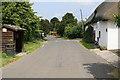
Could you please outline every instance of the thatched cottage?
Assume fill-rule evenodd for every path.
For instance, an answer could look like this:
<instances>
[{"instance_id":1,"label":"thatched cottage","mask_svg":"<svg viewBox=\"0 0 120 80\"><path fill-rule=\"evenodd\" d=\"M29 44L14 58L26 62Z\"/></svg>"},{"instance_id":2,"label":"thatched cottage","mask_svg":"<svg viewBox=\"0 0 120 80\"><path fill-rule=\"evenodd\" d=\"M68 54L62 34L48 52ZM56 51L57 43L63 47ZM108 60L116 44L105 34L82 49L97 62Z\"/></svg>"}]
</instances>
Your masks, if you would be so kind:
<instances>
[{"instance_id":1,"label":"thatched cottage","mask_svg":"<svg viewBox=\"0 0 120 80\"><path fill-rule=\"evenodd\" d=\"M120 38L120 28L118 28L118 27L115 23L116 20L113 16L113 14L118 14L116 15L120 14L119 5L120 7L120 1L118 2L104 2L98 6L95 10L87 20L85 24L86 28L87 27L90 25L94 28L95 38L95 39L98 43L100 46L105 46L108 50L119 49L120 49L120 42L119 44Z\"/></svg>"}]
</instances>

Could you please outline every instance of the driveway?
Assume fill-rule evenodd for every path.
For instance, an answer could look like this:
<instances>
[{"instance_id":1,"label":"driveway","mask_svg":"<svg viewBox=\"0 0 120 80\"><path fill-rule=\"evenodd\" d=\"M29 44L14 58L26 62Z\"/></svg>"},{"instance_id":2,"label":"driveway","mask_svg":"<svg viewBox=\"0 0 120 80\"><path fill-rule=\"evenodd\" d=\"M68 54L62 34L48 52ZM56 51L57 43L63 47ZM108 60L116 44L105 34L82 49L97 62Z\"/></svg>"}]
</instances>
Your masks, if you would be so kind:
<instances>
[{"instance_id":1,"label":"driveway","mask_svg":"<svg viewBox=\"0 0 120 80\"><path fill-rule=\"evenodd\" d=\"M112 76L110 76L111 71L112 73L113 68L109 65L103 59L86 49L79 45L77 40L62 40L58 38L48 37L46 37L50 40L46 43L42 43L44 46L41 48L30 54L26 55L26 56L21 58L21 59L14 63L10 64L3 68L3 78L112 78Z\"/></svg>"}]
</instances>

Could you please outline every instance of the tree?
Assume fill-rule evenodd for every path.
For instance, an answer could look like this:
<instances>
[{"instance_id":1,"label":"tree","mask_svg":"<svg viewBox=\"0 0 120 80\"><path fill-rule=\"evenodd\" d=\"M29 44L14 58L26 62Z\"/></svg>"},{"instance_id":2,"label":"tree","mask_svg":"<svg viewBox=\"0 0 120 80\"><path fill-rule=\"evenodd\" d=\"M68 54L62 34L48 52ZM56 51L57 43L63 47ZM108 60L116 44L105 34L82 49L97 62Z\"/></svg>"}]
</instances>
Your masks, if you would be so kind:
<instances>
[{"instance_id":1,"label":"tree","mask_svg":"<svg viewBox=\"0 0 120 80\"><path fill-rule=\"evenodd\" d=\"M82 38L83 36L82 32L83 32L82 28L82 24L78 23L77 26L72 27L70 31L70 35L71 34L70 38Z\"/></svg>"},{"instance_id":2,"label":"tree","mask_svg":"<svg viewBox=\"0 0 120 80\"><path fill-rule=\"evenodd\" d=\"M50 33L48 32L52 30L52 28L53 24L48 21L50 20L44 19L46 20L42 19L41 19L40 23L41 25L40 29L42 29L45 33L46 34Z\"/></svg>"},{"instance_id":3,"label":"tree","mask_svg":"<svg viewBox=\"0 0 120 80\"><path fill-rule=\"evenodd\" d=\"M74 25L71 29L70 25L66 26L65 29L65 36L68 38L72 38L70 39L77 38L82 38L82 25L83 24L79 23L75 26Z\"/></svg>"},{"instance_id":4,"label":"tree","mask_svg":"<svg viewBox=\"0 0 120 80\"><path fill-rule=\"evenodd\" d=\"M69 24L65 27L64 36L65 36L69 38L70 38L71 34L70 30L71 32L71 28Z\"/></svg>"},{"instance_id":5,"label":"tree","mask_svg":"<svg viewBox=\"0 0 120 80\"><path fill-rule=\"evenodd\" d=\"M56 29L58 35L62 37L63 37L64 32L65 28L64 23L62 22L60 22L56 24L57 28Z\"/></svg>"},{"instance_id":6,"label":"tree","mask_svg":"<svg viewBox=\"0 0 120 80\"><path fill-rule=\"evenodd\" d=\"M34 10L30 7L34 4L30 4L29 2L3 2L2 5L2 22L3 24L7 24L16 25L21 27L27 29L27 32L26 30L24 34L25 36L25 41L32 40L36 37L35 30L36 32L36 28L37 30L40 25L41 27L41 25L37 23L41 20L38 19L41 17L38 17L34 14L36 13L32 11Z\"/></svg>"},{"instance_id":7,"label":"tree","mask_svg":"<svg viewBox=\"0 0 120 80\"><path fill-rule=\"evenodd\" d=\"M53 27L51 28L56 28L56 24L60 22L58 18L57 17L53 17L50 21L51 24L53 24Z\"/></svg>"},{"instance_id":8,"label":"tree","mask_svg":"<svg viewBox=\"0 0 120 80\"><path fill-rule=\"evenodd\" d=\"M66 13L62 18L62 23L63 21L66 27L67 25L68 24L73 25L77 25L77 18L76 20L72 13Z\"/></svg>"}]
</instances>

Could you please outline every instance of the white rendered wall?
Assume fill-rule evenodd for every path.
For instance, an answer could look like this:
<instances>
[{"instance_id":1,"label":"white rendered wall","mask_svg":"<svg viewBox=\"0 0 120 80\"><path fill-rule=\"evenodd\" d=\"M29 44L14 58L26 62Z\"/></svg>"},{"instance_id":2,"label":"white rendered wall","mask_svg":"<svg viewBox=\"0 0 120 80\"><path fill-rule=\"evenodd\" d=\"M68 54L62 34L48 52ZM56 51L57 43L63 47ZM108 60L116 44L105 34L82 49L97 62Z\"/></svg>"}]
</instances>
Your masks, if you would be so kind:
<instances>
[{"instance_id":1,"label":"white rendered wall","mask_svg":"<svg viewBox=\"0 0 120 80\"><path fill-rule=\"evenodd\" d=\"M102 46L106 46L107 48L107 31L106 33L107 25L107 21L103 22L104 21L98 22L91 25L94 27L95 33L95 39L97 42L97 37L99 37L99 31L101 31L101 36L99 40L99 45Z\"/></svg>"},{"instance_id":2,"label":"white rendered wall","mask_svg":"<svg viewBox=\"0 0 120 80\"><path fill-rule=\"evenodd\" d=\"M101 31L101 38L99 40L99 45L102 46L106 46L108 50L119 49L120 49L120 41L119 43L120 39L120 27L118 30L118 26L117 28L115 23L114 25L114 21L99 21L99 22L91 24L94 29L96 33L95 34L95 39L97 42L97 37L99 37L99 31ZM106 30L107 28L107 32Z\"/></svg>"},{"instance_id":3,"label":"white rendered wall","mask_svg":"<svg viewBox=\"0 0 120 80\"><path fill-rule=\"evenodd\" d=\"M114 21L108 21L108 45L107 49L110 50L116 49L120 49L119 38L120 40L119 36L119 34L120 28L119 30L117 26L116 28L116 24L115 26Z\"/></svg>"},{"instance_id":4,"label":"white rendered wall","mask_svg":"<svg viewBox=\"0 0 120 80\"><path fill-rule=\"evenodd\" d=\"M106 21L102 21L98 22L98 34L99 36L99 31L101 31L101 36L99 40L99 44L100 46L104 46L107 47L107 45L108 41L107 43L108 38L107 35L108 37L108 32L106 31L107 27L107 23L109 22Z\"/></svg>"},{"instance_id":5,"label":"white rendered wall","mask_svg":"<svg viewBox=\"0 0 120 80\"><path fill-rule=\"evenodd\" d=\"M118 29L113 28L109 28L108 31L108 48L107 46L108 50L117 49L118 49Z\"/></svg>"}]
</instances>

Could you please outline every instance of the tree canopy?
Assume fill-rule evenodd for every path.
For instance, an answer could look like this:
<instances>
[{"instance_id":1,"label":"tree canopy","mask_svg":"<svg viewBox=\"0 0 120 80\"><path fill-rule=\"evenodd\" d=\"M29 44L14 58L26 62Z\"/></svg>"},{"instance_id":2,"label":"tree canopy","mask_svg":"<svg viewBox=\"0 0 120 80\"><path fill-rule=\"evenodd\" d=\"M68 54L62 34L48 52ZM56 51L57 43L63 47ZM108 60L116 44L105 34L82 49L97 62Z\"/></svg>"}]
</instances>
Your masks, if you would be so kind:
<instances>
[{"instance_id":1,"label":"tree canopy","mask_svg":"<svg viewBox=\"0 0 120 80\"><path fill-rule=\"evenodd\" d=\"M40 19L38 19L42 17L38 17L34 14L37 13L32 11L34 10L30 7L34 4L30 4L29 2L3 2L2 5L2 22L3 24L7 24L16 25L21 27L27 29L27 31L25 31L25 40L28 40L26 41L30 40L35 39L33 38L37 35L35 33L36 29L40 29L38 27L42 26L39 24Z\"/></svg>"}]
</instances>

